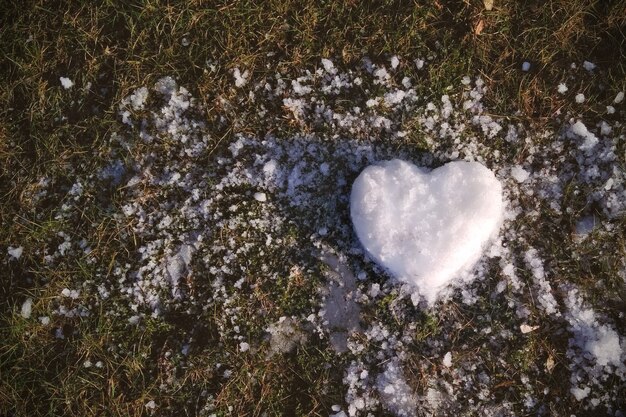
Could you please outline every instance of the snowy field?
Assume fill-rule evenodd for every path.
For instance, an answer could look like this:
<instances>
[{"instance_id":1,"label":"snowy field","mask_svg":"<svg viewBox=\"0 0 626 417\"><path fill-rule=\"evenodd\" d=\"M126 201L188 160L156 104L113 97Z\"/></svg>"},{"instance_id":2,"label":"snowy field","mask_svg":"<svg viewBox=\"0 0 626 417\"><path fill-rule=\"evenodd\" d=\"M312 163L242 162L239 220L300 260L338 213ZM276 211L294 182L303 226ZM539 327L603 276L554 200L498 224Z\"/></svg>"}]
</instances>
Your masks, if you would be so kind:
<instances>
[{"instance_id":1,"label":"snowy field","mask_svg":"<svg viewBox=\"0 0 626 417\"><path fill-rule=\"evenodd\" d=\"M456 74L455 82L442 89L421 76L447 59L444 53L427 56L387 55L346 64L336 57L322 58L287 72L268 65L263 76L243 66L230 68L220 92L208 92L165 71L112 103L112 118L90 162L67 163L57 175L35 175L18 198L29 200L30 210L1 220L8 239L0 258L7 282L20 282L3 317L0 411L15 416L10 399L33 385L61 384L65 398L50 394L50 410L78 416L72 401L84 401L96 416L115 398L129 403L127 415L162 415L471 416L624 416L626 412L626 163L624 91L593 81L579 92L580 80L600 78L604 68L589 61L573 62L551 93L566 105L538 121L519 111L504 115L489 108L490 80L480 71ZM59 71L52 82L58 93L79 101L94 87ZM535 64L523 60L515 71L531 76ZM204 74L220 71L220 61L205 62ZM37 236L39 245L19 240L20 233ZM65 380L92 389L68 389ZM29 374L27 383L7 374Z\"/></svg>"}]
</instances>

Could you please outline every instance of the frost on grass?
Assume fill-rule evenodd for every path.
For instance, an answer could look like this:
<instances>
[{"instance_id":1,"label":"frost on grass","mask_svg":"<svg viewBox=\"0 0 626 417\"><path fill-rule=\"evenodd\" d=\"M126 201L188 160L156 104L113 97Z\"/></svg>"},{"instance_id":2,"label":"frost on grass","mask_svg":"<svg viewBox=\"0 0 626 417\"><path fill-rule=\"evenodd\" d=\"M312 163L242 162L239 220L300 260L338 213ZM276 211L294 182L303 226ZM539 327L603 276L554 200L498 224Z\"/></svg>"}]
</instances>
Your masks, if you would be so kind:
<instances>
[{"instance_id":1,"label":"frost on grass","mask_svg":"<svg viewBox=\"0 0 626 417\"><path fill-rule=\"evenodd\" d=\"M103 311L131 332L158 328L161 321L181 331L167 340L174 348L153 366L172 371L158 390L178 393L183 375L203 353L202 326L210 327L215 393L227 388L225 381L250 379L244 359L261 354L265 359L319 350L316 365L344 382L328 389L337 395L326 412L351 416L377 414L384 410L399 415L431 414L548 415L553 408L571 414L582 408L614 413L622 407L624 328L588 304L594 296L615 284L597 259L618 263L620 227L626 205L622 124L615 116L594 123L572 114L553 121L556 128L540 128L491 114L482 102L489 88L481 78L464 77L444 94L426 91L421 81L401 72L410 61L423 74L431 59L398 58L379 64L365 58L361 66L343 70L326 58L316 67L289 75L277 72L260 80L247 71L233 70L231 91L214 98L208 109L172 77L164 77L152 86L140 87L120 103L118 131L110 136L107 162L60 188L59 206L53 217L61 226L39 256L49 268L64 267L76 259L97 270L88 281L76 276L58 289L42 319L58 339L73 336L57 324L63 320L91 320ZM434 297L432 308L422 305L413 285L395 280L368 255L351 225L349 200L354 180L369 166L399 158L429 171L455 160L488 167L501 187L503 208L500 231L469 269ZM84 218L83 206L97 197L116 227L116 239L123 247L102 266L96 237L71 226ZM36 194L49 203L57 178L41 179ZM593 275L595 284L573 293L563 283ZM563 393L554 388L554 372L571 378ZM581 239L586 229L577 222L592 216L594 230ZM602 104L621 114L618 97ZM475 239L478 233L451 233L451 237ZM549 329L565 342L549 339L543 329ZM543 367L552 352L562 359ZM206 397L204 408L212 410L213 401ZM568 89L561 84L554 89L563 95Z\"/></svg>"}]
</instances>

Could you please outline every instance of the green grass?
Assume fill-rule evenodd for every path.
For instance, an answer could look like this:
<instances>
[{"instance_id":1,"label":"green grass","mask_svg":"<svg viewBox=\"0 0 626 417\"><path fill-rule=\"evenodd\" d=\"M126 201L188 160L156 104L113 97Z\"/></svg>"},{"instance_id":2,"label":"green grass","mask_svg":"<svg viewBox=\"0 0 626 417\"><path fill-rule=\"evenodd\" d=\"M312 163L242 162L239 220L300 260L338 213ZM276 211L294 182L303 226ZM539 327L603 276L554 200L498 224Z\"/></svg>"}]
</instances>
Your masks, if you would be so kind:
<instances>
[{"instance_id":1,"label":"green grass","mask_svg":"<svg viewBox=\"0 0 626 417\"><path fill-rule=\"evenodd\" d=\"M496 0L494 10L485 12L481 1L381 1L377 2L215 1L75 1L3 1L0 26L0 249L18 243L26 248L23 258L0 273L0 415L146 416L145 403L153 398L171 414L196 415L199 396L213 396L219 415L229 415L228 405L235 406L230 415L322 415L341 400L341 392L326 392L331 382L339 387L343 369L327 369L328 347L319 341L273 361L261 349L248 359L232 359L236 372L226 384L213 368L219 356L214 347L220 311L203 312L204 326L184 328L188 314L148 323L144 331L131 332L112 317L75 318L63 323L74 336L59 341L35 320L70 277L93 283L97 278L109 276L115 260L126 258L136 241L124 238L96 196L85 199L80 224L67 225L52 217L62 198L51 194L37 204L33 196L40 177L55 178L51 188L72 185L71 178L103 164L107 140L118 125L118 102L137 87L151 84L164 75L173 75L202 102L207 122L217 114L217 97L231 95L232 67L247 68L258 78L278 70L295 75L299 69L319 67L320 57L331 57L337 66L351 67L365 55L378 62L396 54L404 58L437 57L423 72L406 62L406 73L421 81L417 94L440 95L465 75L482 74L490 89L485 101L494 114L509 115L520 109L519 119L541 125L550 123L557 109L566 114L577 92L584 92L589 103L575 110L593 120L603 113L611 91L626 89L626 3L622 1L561 0L541 1ZM320 278L315 272L301 279L280 278L285 293L276 294L269 288L259 287L252 303L267 304L270 323L280 315L304 310L312 304L309 295ZM94 237L99 261L95 266L71 260L54 271L46 266L42 254L62 227L74 228L77 237ZM607 277L612 290L622 285L614 276L623 247L610 255L591 252L591 264L572 265L581 283L600 301L603 292L585 280L587 276ZM167 351L180 352L176 341L191 334L204 340L202 354L173 368L158 359ZM510 372L516 374L546 356L551 347L533 337L511 350L519 368ZM593 61L603 69L596 79L585 76L568 81L569 92L564 97L556 93L557 84L568 77L571 62ZM32 320L23 320L14 311L27 294L37 299ZM436 318L420 317L416 338L421 340L438 331ZM82 365L87 358L103 360L102 373ZM60 87L59 76L69 76L76 84L70 91ZM261 119L257 125L245 126L241 131L264 132L267 127ZM164 381L181 378L166 391L158 389ZM530 73L519 72L522 61L532 62ZM234 132L232 127L219 133L228 140ZM548 242L558 259L558 242ZM298 242L298 229L285 235ZM208 61L218 66L215 72L207 71ZM606 95L594 87L602 82Z\"/></svg>"}]
</instances>

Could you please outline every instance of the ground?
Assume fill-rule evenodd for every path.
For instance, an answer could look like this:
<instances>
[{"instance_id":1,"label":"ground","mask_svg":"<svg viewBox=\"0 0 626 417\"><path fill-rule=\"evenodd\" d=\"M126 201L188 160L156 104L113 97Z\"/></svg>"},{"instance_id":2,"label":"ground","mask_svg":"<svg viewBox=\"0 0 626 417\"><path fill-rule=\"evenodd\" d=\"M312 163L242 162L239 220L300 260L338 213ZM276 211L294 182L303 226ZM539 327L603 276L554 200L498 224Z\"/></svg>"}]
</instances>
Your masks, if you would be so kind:
<instances>
[{"instance_id":1,"label":"ground","mask_svg":"<svg viewBox=\"0 0 626 417\"><path fill-rule=\"evenodd\" d=\"M624 116L626 3L622 1L515 1L355 2L78 2L6 1L0 19L0 222L0 416L78 415L324 415L622 415L626 414L625 164ZM430 170L457 159L476 161L491 169L503 185L506 214L499 234L484 250L482 260L430 304L365 254L351 224L349 204L351 184L366 165L399 157Z\"/></svg>"}]
</instances>

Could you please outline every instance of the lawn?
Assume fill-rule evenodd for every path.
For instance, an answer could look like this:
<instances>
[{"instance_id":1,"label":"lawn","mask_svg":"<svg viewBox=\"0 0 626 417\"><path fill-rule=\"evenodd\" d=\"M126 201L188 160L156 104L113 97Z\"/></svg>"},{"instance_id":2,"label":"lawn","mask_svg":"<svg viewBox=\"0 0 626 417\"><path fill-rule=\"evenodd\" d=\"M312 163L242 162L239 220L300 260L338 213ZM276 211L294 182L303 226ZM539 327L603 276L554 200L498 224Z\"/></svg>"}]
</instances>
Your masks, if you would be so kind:
<instances>
[{"instance_id":1,"label":"lawn","mask_svg":"<svg viewBox=\"0 0 626 417\"><path fill-rule=\"evenodd\" d=\"M626 147L624 124L626 79L626 1L317 1L4 1L0 19L0 416L437 416L624 415L626 411ZM414 287L369 256L354 230L350 213L351 186L365 167L398 157L430 170L456 160L475 161L490 169L503 187L504 217L497 236L482 247L483 257L429 302Z\"/></svg>"}]
</instances>

